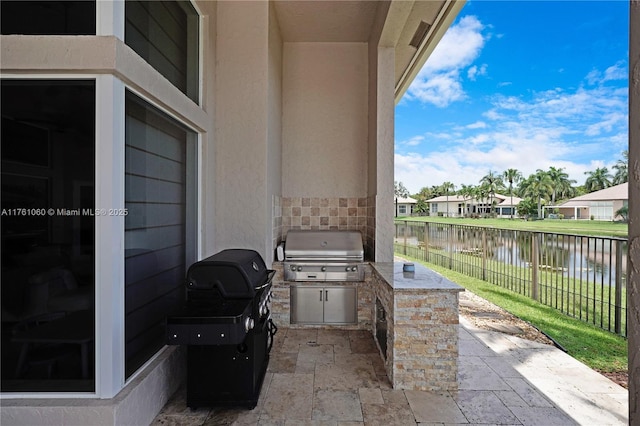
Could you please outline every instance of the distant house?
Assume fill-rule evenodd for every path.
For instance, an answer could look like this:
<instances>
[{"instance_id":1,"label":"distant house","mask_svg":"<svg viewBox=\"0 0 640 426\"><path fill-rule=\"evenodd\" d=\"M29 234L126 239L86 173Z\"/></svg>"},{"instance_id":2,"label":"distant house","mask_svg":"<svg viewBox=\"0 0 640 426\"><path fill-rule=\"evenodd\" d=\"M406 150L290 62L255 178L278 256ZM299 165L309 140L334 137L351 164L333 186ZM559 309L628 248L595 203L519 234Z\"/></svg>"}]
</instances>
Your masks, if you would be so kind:
<instances>
[{"instance_id":1,"label":"distant house","mask_svg":"<svg viewBox=\"0 0 640 426\"><path fill-rule=\"evenodd\" d=\"M523 200L519 197L499 194L495 194L493 197L481 200L474 198L465 198L460 195L439 196L427 201L429 205L430 216L463 217L466 215L481 215L495 212L498 217L510 217L516 214L516 206Z\"/></svg>"},{"instance_id":2,"label":"distant house","mask_svg":"<svg viewBox=\"0 0 640 426\"><path fill-rule=\"evenodd\" d=\"M592 218L595 220L612 221L616 219L615 212L621 208L628 205L628 183L624 183L618 185L573 198L557 206L545 206L546 210L552 209L560 214L569 219L582 219L587 220Z\"/></svg>"},{"instance_id":3,"label":"distant house","mask_svg":"<svg viewBox=\"0 0 640 426\"><path fill-rule=\"evenodd\" d=\"M417 200L410 197L404 198L398 197L396 203L396 216L409 216L413 214L416 208Z\"/></svg>"}]
</instances>

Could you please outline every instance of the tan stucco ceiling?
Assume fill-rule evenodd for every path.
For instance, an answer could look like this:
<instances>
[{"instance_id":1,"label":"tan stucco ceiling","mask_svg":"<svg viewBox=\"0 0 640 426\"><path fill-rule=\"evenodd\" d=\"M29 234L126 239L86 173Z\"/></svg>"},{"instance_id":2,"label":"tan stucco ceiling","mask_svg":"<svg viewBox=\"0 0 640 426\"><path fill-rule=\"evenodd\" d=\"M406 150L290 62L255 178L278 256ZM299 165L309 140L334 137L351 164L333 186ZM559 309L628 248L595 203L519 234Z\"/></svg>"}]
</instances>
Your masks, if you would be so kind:
<instances>
[{"instance_id":1,"label":"tan stucco ceiling","mask_svg":"<svg viewBox=\"0 0 640 426\"><path fill-rule=\"evenodd\" d=\"M379 46L395 48L395 81L396 103L400 99L452 22L466 1L464 0L292 0L274 0L274 4L283 42L367 42L371 40L372 32L381 25L375 25L376 19L382 17L383 22L379 42ZM413 38L422 22L425 30L422 38L411 44Z\"/></svg>"},{"instance_id":2,"label":"tan stucco ceiling","mask_svg":"<svg viewBox=\"0 0 640 426\"><path fill-rule=\"evenodd\" d=\"M282 36L284 42L364 42L368 41L377 6L381 2L368 0L344 1L326 0L322 1L314 0L278 0L274 2Z\"/></svg>"}]
</instances>

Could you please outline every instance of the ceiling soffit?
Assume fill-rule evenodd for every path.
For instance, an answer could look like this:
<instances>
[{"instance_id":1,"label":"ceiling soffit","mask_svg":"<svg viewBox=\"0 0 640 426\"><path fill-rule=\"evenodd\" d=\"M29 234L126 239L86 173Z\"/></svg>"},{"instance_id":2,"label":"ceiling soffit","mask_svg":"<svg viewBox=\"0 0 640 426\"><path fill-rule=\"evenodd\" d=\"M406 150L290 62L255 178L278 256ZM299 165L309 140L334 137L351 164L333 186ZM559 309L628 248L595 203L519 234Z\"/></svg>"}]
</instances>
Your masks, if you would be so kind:
<instances>
[{"instance_id":1,"label":"ceiling soffit","mask_svg":"<svg viewBox=\"0 0 640 426\"><path fill-rule=\"evenodd\" d=\"M283 42L367 42L372 39L371 35L377 12L386 14L379 41L380 46L395 48L395 86L396 102L398 102L433 50L464 5L466 0L393 0L389 2L378 0L273 0Z\"/></svg>"},{"instance_id":2,"label":"ceiling soffit","mask_svg":"<svg viewBox=\"0 0 640 426\"><path fill-rule=\"evenodd\" d=\"M379 1L366 1L302 0L276 0L274 3L280 27L281 35L284 42L368 42L373 22Z\"/></svg>"}]
</instances>

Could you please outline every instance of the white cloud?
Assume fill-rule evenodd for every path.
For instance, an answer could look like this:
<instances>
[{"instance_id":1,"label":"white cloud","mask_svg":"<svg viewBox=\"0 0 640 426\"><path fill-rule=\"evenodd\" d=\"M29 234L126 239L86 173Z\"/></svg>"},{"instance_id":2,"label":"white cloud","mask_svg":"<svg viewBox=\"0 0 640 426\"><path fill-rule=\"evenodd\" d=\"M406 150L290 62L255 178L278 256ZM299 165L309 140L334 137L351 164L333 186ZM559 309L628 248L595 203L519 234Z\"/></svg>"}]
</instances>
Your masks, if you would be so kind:
<instances>
[{"instance_id":1,"label":"white cloud","mask_svg":"<svg viewBox=\"0 0 640 426\"><path fill-rule=\"evenodd\" d=\"M420 101L430 103L439 107L446 107L452 102L463 99L465 96L460 80L458 71L449 71L451 72L437 74L427 79L416 79L409 89L410 95L419 99Z\"/></svg>"},{"instance_id":2,"label":"white cloud","mask_svg":"<svg viewBox=\"0 0 640 426\"><path fill-rule=\"evenodd\" d=\"M481 114L487 121L479 120L467 125L448 125L452 132L458 134L445 144L441 144L431 152L424 151L407 154L396 153L396 180L402 181L413 194L424 186L428 187L450 181L459 187L462 183L476 185L490 170L500 173L510 168L518 169L525 177L539 169L547 170L550 166L562 168L580 185L584 183L586 171L616 163L612 158L627 147L628 139L627 121L628 93L626 87L608 87L614 85L596 85L569 90L557 88L524 96L495 96L491 101L491 107ZM618 64L602 72L594 71L586 77L597 74L602 82L607 75L616 76ZM420 147L427 147L432 139L429 135Z\"/></svg>"},{"instance_id":3,"label":"white cloud","mask_svg":"<svg viewBox=\"0 0 640 426\"><path fill-rule=\"evenodd\" d=\"M461 81L461 76L463 69L469 66L479 55L485 43L485 36L481 33L485 26L474 16L465 16L447 31L407 91L408 98L435 105L439 107L445 107L451 103L466 98ZM469 70L467 74L471 79L486 72L486 64L479 68L475 66L473 71Z\"/></svg>"},{"instance_id":4,"label":"white cloud","mask_svg":"<svg viewBox=\"0 0 640 426\"><path fill-rule=\"evenodd\" d=\"M479 67L475 65L471 66L467 71L467 76L470 80L475 81L478 75L479 76L486 75L487 73L487 64L484 64Z\"/></svg>"},{"instance_id":5,"label":"white cloud","mask_svg":"<svg viewBox=\"0 0 640 426\"><path fill-rule=\"evenodd\" d=\"M609 67L603 72L596 69L592 70L585 78L589 85L600 85L608 81L625 80L628 78L628 72L627 67L625 62L619 60L619 62Z\"/></svg>"},{"instance_id":6,"label":"white cloud","mask_svg":"<svg viewBox=\"0 0 640 426\"><path fill-rule=\"evenodd\" d=\"M425 139L424 136L417 135L405 141L403 141L399 143L400 145L409 146L416 146L420 145L423 140Z\"/></svg>"},{"instance_id":7,"label":"white cloud","mask_svg":"<svg viewBox=\"0 0 640 426\"><path fill-rule=\"evenodd\" d=\"M438 133L428 133L425 135L429 137L429 139L448 140L452 140L457 138L461 136L462 135L457 132L442 132Z\"/></svg>"},{"instance_id":8,"label":"white cloud","mask_svg":"<svg viewBox=\"0 0 640 426\"><path fill-rule=\"evenodd\" d=\"M487 124L483 121L477 121L464 127L468 128L466 129L475 129L486 128L487 126Z\"/></svg>"},{"instance_id":9,"label":"white cloud","mask_svg":"<svg viewBox=\"0 0 640 426\"><path fill-rule=\"evenodd\" d=\"M593 136L601 134L603 132L611 132L616 125L621 124L627 120L627 115L620 112L614 112L604 116L601 121L594 123L586 128L585 134L589 136Z\"/></svg>"},{"instance_id":10,"label":"white cloud","mask_svg":"<svg viewBox=\"0 0 640 426\"><path fill-rule=\"evenodd\" d=\"M625 65L621 61L619 63L606 69L604 73L603 82L607 81L616 80L624 80L628 78L628 71Z\"/></svg>"}]
</instances>

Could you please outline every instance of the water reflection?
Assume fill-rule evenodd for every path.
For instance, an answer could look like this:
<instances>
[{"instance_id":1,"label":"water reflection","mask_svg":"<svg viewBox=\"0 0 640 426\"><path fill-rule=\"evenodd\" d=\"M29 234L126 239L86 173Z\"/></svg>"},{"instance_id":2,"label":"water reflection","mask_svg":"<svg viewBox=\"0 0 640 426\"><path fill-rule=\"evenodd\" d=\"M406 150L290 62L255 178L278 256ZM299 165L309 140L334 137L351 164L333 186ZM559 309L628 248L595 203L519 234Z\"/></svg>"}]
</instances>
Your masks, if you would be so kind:
<instances>
[{"instance_id":1,"label":"water reflection","mask_svg":"<svg viewBox=\"0 0 640 426\"><path fill-rule=\"evenodd\" d=\"M616 271L620 271L620 279L624 280L626 275L627 253L627 240L616 238L580 236L525 231L507 230L451 225L415 223L396 223L396 243L414 247L426 247L431 250L441 250L450 254L462 254L490 259L508 265L530 267L534 264L533 253L533 238L537 239L538 254L537 263L539 270L552 272L576 279L607 285L616 285Z\"/></svg>"}]
</instances>

